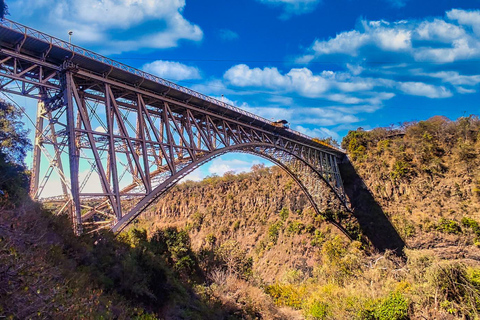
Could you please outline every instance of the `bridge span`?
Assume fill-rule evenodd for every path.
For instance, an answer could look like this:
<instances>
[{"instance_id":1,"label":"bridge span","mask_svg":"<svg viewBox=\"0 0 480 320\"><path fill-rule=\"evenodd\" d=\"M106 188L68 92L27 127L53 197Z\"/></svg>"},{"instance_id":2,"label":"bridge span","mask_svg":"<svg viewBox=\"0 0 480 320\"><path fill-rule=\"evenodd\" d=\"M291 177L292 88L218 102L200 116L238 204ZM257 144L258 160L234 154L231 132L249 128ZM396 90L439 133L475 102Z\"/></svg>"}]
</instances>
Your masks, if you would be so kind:
<instances>
[{"instance_id":1,"label":"bridge span","mask_svg":"<svg viewBox=\"0 0 480 320\"><path fill-rule=\"evenodd\" d=\"M302 188L316 212L322 215L328 206L337 205L348 206L338 165L346 156L341 150L318 143L307 136L287 128L280 128L267 119L155 76L9 20L2 20L0 24L0 91L38 99L31 190L33 199L40 198L50 177L55 172L60 178L63 194L59 199L62 203L60 211L70 212L77 233L107 227L118 232L188 174L203 164L225 153L238 152L253 154L269 160L283 168ZM79 173L87 169L89 173L86 178L100 182L102 192L94 192L86 188L85 179L81 179ZM348 235L342 219L335 217L324 217Z\"/></svg>"}]
</instances>

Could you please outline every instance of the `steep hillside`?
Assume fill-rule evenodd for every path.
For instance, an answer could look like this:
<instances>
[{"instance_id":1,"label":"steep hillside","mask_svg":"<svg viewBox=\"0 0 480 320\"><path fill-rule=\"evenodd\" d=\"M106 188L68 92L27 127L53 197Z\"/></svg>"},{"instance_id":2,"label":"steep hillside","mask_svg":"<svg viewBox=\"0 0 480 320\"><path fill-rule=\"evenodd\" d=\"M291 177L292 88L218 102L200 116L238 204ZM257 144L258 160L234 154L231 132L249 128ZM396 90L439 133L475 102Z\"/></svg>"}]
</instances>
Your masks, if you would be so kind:
<instances>
[{"instance_id":1,"label":"steep hillside","mask_svg":"<svg viewBox=\"0 0 480 320\"><path fill-rule=\"evenodd\" d=\"M256 165L251 172L234 175L228 173L222 177L211 177L197 183L189 182L181 184L169 193L146 213L142 215L135 227L153 230L170 226L187 229L192 239L192 247L197 251L212 245L220 246L227 242L234 242L245 251L247 256L253 259L254 273L266 283L277 279L290 269L297 269L309 275L318 261L318 257L315 253L325 234L340 234L337 229L324 222L322 217L316 216L307 199L295 182L276 166L270 168Z\"/></svg>"},{"instance_id":2,"label":"steep hillside","mask_svg":"<svg viewBox=\"0 0 480 320\"><path fill-rule=\"evenodd\" d=\"M476 227L472 227L472 220L480 221L480 122L477 117L461 118L454 122L441 117L435 117L426 121L405 125L399 130L380 128L368 132L360 130L350 132L345 138L342 144L347 150L357 172L384 212L388 216L410 248L442 248L440 254L458 254L477 259L479 254L470 246L477 241L475 233Z\"/></svg>"},{"instance_id":3,"label":"steep hillside","mask_svg":"<svg viewBox=\"0 0 480 320\"><path fill-rule=\"evenodd\" d=\"M295 311L280 310L263 290L247 284L245 280L225 274L205 275L199 266L199 261L205 257L192 251L187 233L173 229L155 232L149 240L144 232L134 229L117 237L109 232L78 237L74 235L68 217L52 215L35 204L31 203L11 210L0 209L0 318L17 319L211 319L288 319L295 317ZM227 261L226 254L224 262L218 258L210 263L224 269L228 266L240 266ZM210 283L213 279L224 284L221 288L205 287L203 283ZM248 264L243 264L245 273L249 270ZM229 257L235 250L227 252Z\"/></svg>"},{"instance_id":4,"label":"steep hillside","mask_svg":"<svg viewBox=\"0 0 480 320\"><path fill-rule=\"evenodd\" d=\"M255 167L251 173L208 178L204 181L183 183L168 194L136 222L135 228L146 228L151 234L155 230L173 226L188 232L192 240L192 247L202 259L200 265L215 283L220 269L210 261L212 256L235 262L228 268L236 277L246 279L252 287L261 287L274 299L278 306L287 306L302 310L304 317L319 319L360 319L455 318L478 316L479 305L480 227L480 173L478 169L480 160L480 122L477 117L462 118L453 122L438 116L423 122L406 124L401 128L380 128L368 132L360 129L349 133L342 143L352 163L343 168L345 183L355 213L360 219L364 233L378 249L397 248L400 242L405 241L404 258L397 258L387 252L378 254L366 243L352 242L313 211L295 183L277 167L267 168Z\"/></svg>"}]
</instances>

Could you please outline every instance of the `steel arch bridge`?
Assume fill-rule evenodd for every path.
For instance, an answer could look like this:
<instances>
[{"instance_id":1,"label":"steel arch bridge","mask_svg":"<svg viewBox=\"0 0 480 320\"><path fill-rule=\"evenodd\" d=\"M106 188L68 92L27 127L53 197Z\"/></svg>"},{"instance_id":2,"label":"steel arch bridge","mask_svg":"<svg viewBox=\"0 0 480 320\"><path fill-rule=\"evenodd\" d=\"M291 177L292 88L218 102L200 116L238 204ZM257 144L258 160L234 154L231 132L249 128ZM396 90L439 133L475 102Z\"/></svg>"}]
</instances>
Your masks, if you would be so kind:
<instances>
[{"instance_id":1,"label":"steel arch bridge","mask_svg":"<svg viewBox=\"0 0 480 320\"><path fill-rule=\"evenodd\" d=\"M118 232L190 172L216 157L229 152L243 152L263 157L282 167L301 187L316 212L320 214L328 207L349 207L338 166L345 156L341 150L316 142L309 137L287 128L279 128L268 120L194 91L125 65L9 20L2 20L0 24L0 88L2 92L31 97L38 100L31 189L33 199L39 199L45 190L48 179L55 175L59 178L63 194L58 200L63 204L60 211L70 211L77 232L107 227ZM343 220L325 217L349 236ZM352 216L348 216L349 224L356 219ZM98 187L90 191L93 182Z\"/></svg>"}]
</instances>

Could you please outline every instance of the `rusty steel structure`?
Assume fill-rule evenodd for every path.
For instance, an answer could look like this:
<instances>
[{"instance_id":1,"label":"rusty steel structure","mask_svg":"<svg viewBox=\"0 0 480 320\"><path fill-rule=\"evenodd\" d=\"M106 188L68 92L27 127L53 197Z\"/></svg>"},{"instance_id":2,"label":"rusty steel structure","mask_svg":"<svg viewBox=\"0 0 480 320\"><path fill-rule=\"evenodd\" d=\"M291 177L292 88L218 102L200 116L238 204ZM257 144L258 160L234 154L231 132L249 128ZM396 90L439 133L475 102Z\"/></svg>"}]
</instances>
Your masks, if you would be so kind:
<instances>
[{"instance_id":1,"label":"rusty steel structure","mask_svg":"<svg viewBox=\"0 0 480 320\"><path fill-rule=\"evenodd\" d=\"M292 130L275 126L268 120L215 99L125 65L9 20L2 20L0 24L0 92L30 97L38 100L31 186L31 196L40 199L50 177L55 173L59 178L62 190L60 211L70 211L77 233L107 227L115 231L121 230L153 202L164 194L189 173L214 158L229 152L242 152L260 156L280 166L301 186L317 213L322 214L322 200L327 191L348 207L338 166L345 156L341 150L315 142L309 137ZM89 190L87 181L93 181L99 186L94 190ZM340 221L330 221L345 232Z\"/></svg>"}]
</instances>

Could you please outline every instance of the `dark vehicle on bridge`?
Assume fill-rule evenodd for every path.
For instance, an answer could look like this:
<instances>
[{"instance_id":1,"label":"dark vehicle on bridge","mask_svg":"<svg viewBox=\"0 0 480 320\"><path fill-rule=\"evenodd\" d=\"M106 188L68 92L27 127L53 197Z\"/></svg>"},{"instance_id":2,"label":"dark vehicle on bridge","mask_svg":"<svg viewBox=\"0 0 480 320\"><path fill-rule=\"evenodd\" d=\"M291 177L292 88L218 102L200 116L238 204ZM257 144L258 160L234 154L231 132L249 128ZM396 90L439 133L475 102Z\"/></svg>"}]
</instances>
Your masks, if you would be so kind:
<instances>
[{"instance_id":1,"label":"dark vehicle on bridge","mask_svg":"<svg viewBox=\"0 0 480 320\"><path fill-rule=\"evenodd\" d=\"M284 120L278 120L271 123L271 124L276 127L281 128L287 129L289 128L288 121Z\"/></svg>"}]
</instances>

